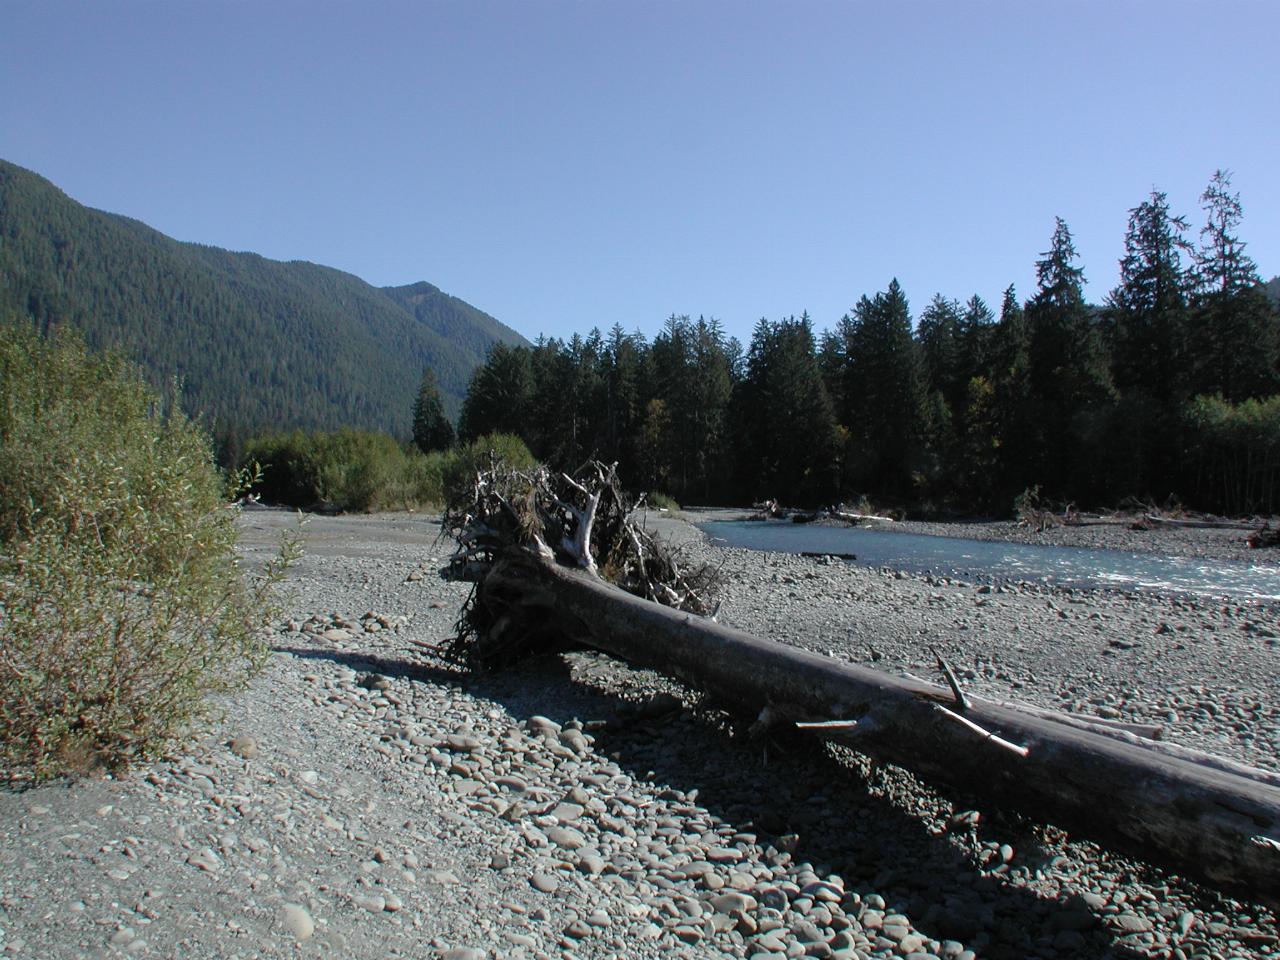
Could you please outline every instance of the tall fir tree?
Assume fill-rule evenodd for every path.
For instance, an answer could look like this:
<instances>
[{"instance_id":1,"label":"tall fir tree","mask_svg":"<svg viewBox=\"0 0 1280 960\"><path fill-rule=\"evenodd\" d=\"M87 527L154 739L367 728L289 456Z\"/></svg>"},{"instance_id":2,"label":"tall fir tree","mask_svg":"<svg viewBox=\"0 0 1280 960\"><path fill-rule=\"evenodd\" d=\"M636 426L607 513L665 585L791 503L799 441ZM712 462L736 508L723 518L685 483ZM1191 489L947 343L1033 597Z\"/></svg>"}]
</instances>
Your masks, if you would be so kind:
<instances>
[{"instance_id":1,"label":"tall fir tree","mask_svg":"<svg viewBox=\"0 0 1280 960\"><path fill-rule=\"evenodd\" d=\"M1196 360L1195 393L1220 394L1230 401L1268 396L1280 389L1276 363L1280 354L1280 324L1274 304L1269 301L1253 260L1245 254L1245 245L1236 234L1243 215L1238 193L1231 192L1231 179L1228 171L1217 170L1201 199L1206 216L1195 264L1195 292L1193 300L1192 337Z\"/></svg>"},{"instance_id":2,"label":"tall fir tree","mask_svg":"<svg viewBox=\"0 0 1280 960\"><path fill-rule=\"evenodd\" d=\"M840 461L835 415L823 381L811 322L807 314L773 323L763 319L757 323L747 355L745 375L734 394L738 492L754 501L770 497L785 497L793 501L815 503L832 498L838 491Z\"/></svg>"},{"instance_id":3,"label":"tall fir tree","mask_svg":"<svg viewBox=\"0 0 1280 960\"><path fill-rule=\"evenodd\" d=\"M1096 465L1088 458L1087 449L1103 423L1114 395L1104 344L1083 293L1084 276L1067 223L1057 217L1050 248L1037 263L1038 291L1026 307L1031 383L1037 418L1037 435L1031 461L1035 480L1055 495L1072 498L1091 497L1097 480Z\"/></svg>"},{"instance_id":4,"label":"tall fir tree","mask_svg":"<svg viewBox=\"0 0 1280 960\"><path fill-rule=\"evenodd\" d=\"M668 462L649 468L649 474L666 474L669 491L679 498L709 499L728 482L728 409L733 387L733 346L716 319L671 316L654 340L649 353L654 399L661 400L661 419L653 417L657 409L650 405L646 417L652 424L663 423L668 435L659 443L649 443L649 449L662 449Z\"/></svg>"},{"instance_id":5,"label":"tall fir tree","mask_svg":"<svg viewBox=\"0 0 1280 960\"><path fill-rule=\"evenodd\" d=\"M993 333L991 349L991 397L994 457L998 468L988 477L989 505L998 508L1008 507L1014 495L1036 482L1031 461L1037 446L1038 423L1033 404L1029 334L1024 310L1014 286L1010 285L1004 292L999 320Z\"/></svg>"},{"instance_id":6,"label":"tall fir tree","mask_svg":"<svg viewBox=\"0 0 1280 960\"><path fill-rule=\"evenodd\" d=\"M1171 215L1165 193L1153 190L1148 200L1131 210L1125 240L1125 255L1120 262L1120 284L1109 296L1107 308L1114 332L1113 363L1116 385L1123 392L1137 391L1166 405L1181 401L1187 393L1190 377L1185 346L1187 330L1187 297L1190 279L1183 267L1180 256L1191 248L1184 236L1189 226L1184 218Z\"/></svg>"},{"instance_id":7,"label":"tall fir tree","mask_svg":"<svg viewBox=\"0 0 1280 960\"><path fill-rule=\"evenodd\" d=\"M440 394L434 371L428 367L424 372L420 386L414 403L412 421L413 440L418 449L424 453L447 449L453 444L455 435L453 426L444 412Z\"/></svg>"},{"instance_id":8,"label":"tall fir tree","mask_svg":"<svg viewBox=\"0 0 1280 960\"><path fill-rule=\"evenodd\" d=\"M974 294L964 305L957 330L958 354L957 363L961 380L965 383L977 376L989 377L989 365L996 321L990 309L981 296Z\"/></svg>"},{"instance_id":9,"label":"tall fir tree","mask_svg":"<svg viewBox=\"0 0 1280 960\"><path fill-rule=\"evenodd\" d=\"M534 388L531 352L528 348L497 343L490 348L485 363L474 371L463 405L457 433L464 442L495 432L514 434L530 444L534 440L538 419L532 403Z\"/></svg>"},{"instance_id":10,"label":"tall fir tree","mask_svg":"<svg viewBox=\"0 0 1280 960\"><path fill-rule=\"evenodd\" d=\"M959 303L938 293L920 315L916 333L920 348L923 374L928 391L941 393L950 409L958 407L963 398L966 377L960 368L961 354L960 332L961 308Z\"/></svg>"},{"instance_id":11,"label":"tall fir tree","mask_svg":"<svg viewBox=\"0 0 1280 960\"><path fill-rule=\"evenodd\" d=\"M907 299L896 277L885 292L877 294L873 300L863 295L850 317L842 319L841 330L845 339L844 400L841 423L850 430L850 450L847 476L864 490L907 500L914 494L914 477L921 463L927 424L925 389Z\"/></svg>"},{"instance_id":12,"label":"tall fir tree","mask_svg":"<svg viewBox=\"0 0 1280 960\"><path fill-rule=\"evenodd\" d=\"M646 389L643 373L647 344L639 333L627 334L619 323L611 328L605 344L603 359L604 406L602 413L601 457L607 461L620 463L624 485L633 484L631 470L634 464L633 440L637 435L644 408Z\"/></svg>"}]
</instances>

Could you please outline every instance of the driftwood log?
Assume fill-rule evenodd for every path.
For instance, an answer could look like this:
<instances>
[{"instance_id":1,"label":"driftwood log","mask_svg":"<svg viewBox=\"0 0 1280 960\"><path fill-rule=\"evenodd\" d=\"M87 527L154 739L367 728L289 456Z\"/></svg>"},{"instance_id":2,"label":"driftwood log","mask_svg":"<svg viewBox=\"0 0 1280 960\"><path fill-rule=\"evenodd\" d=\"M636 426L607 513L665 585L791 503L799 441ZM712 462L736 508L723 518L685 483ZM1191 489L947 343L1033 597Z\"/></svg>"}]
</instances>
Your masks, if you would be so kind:
<instances>
[{"instance_id":1,"label":"driftwood log","mask_svg":"<svg viewBox=\"0 0 1280 960\"><path fill-rule=\"evenodd\" d=\"M757 718L757 727L782 723L846 745L875 758L896 763L934 783L957 788L1106 843L1189 876L1270 904L1280 901L1280 775L1145 737L1146 730L966 695L945 662L938 659L947 687L846 663L732 629L709 618L628 593L600 578L594 562L558 562L543 537L532 543L510 542L490 556L463 619L473 665L495 661L482 653L491 646L510 656L518 639L579 643L670 675L708 692L724 705Z\"/></svg>"}]
</instances>

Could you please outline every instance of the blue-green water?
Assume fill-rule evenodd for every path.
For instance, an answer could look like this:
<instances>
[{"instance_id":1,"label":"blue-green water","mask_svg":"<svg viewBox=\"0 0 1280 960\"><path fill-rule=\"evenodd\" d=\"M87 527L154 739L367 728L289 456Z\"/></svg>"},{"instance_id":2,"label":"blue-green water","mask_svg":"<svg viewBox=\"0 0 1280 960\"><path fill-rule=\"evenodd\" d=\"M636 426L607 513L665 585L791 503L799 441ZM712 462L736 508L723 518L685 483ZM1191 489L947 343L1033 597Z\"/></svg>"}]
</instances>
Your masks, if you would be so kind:
<instances>
[{"instance_id":1,"label":"blue-green water","mask_svg":"<svg viewBox=\"0 0 1280 960\"><path fill-rule=\"evenodd\" d=\"M1160 556L1151 554L1066 547L1026 545L922 535L861 528L838 528L779 522L714 521L698 525L716 542L729 546L788 553L814 552L856 554L858 564L976 580L1021 580L1077 587L1106 587L1208 597L1228 597L1271 601L1280 600L1280 566Z\"/></svg>"}]
</instances>

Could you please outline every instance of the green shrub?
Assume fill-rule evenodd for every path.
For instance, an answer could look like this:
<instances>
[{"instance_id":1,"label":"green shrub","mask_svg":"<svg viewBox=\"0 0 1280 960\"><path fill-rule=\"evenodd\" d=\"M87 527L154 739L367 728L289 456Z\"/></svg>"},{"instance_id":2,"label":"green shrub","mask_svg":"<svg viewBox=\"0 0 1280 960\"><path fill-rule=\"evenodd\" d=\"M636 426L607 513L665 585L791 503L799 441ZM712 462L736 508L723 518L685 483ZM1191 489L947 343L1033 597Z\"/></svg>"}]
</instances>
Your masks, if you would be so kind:
<instances>
[{"instance_id":1,"label":"green shrub","mask_svg":"<svg viewBox=\"0 0 1280 960\"><path fill-rule=\"evenodd\" d=\"M245 459L258 465L262 474L252 489L266 501L308 509L361 512L431 506L442 503L442 476L444 456L436 453L426 455L398 443L389 435L347 429L334 432L295 432L257 437L246 446Z\"/></svg>"},{"instance_id":2,"label":"green shrub","mask_svg":"<svg viewBox=\"0 0 1280 960\"><path fill-rule=\"evenodd\" d=\"M0 323L0 763L7 777L39 777L116 766L156 753L202 714L207 694L230 691L246 680L266 656L260 633L266 614L266 583L246 584L237 565L235 513L225 507L225 484L213 465L208 437L178 413L164 411L133 369L116 356L91 356L77 341L45 341L18 323Z\"/></svg>"},{"instance_id":3,"label":"green shrub","mask_svg":"<svg viewBox=\"0 0 1280 960\"><path fill-rule=\"evenodd\" d=\"M442 468L444 500L450 505L470 501L475 480L479 473L490 468L495 462L517 470L532 470L538 463L522 439L512 434L492 433L453 448L445 455Z\"/></svg>"}]
</instances>

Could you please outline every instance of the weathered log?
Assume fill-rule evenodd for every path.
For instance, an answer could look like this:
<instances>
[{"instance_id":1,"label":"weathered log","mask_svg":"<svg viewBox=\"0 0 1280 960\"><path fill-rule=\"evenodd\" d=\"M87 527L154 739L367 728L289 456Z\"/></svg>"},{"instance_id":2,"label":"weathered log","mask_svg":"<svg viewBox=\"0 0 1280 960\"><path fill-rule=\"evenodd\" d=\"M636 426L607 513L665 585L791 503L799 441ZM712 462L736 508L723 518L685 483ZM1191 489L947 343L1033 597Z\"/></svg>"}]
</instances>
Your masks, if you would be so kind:
<instances>
[{"instance_id":1,"label":"weathered log","mask_svg":"<svg viewBox=\"0 0 1280 960\"><path fill-rule=\"evenodd\" d=\"M837 510L833 510L829 512L829 517L852 524L857 524L867 522L875 522L892 523L897 522L891 517L871 514L857 513Z\"/></svg>"},{"instance_id":2,"label":"weathered log","mask_svg":"<svg viewBox=\"0 0 1280 960\"><path fill-rule=\"evenodd\" d=\"M1189 529L1214 529L1247 531L1256 529L1258 525L1254 521L1230 520L1218 518L1189 519L1167 518L1152 514L1146 514L1141 519L1150 526Z\"/></svg>"},{"instance_id":3,"label":"weathered log","mask_svg":"<svg viewBox=\"0 0 1280 960\"><path fill-rule=\"evenodd\" d=\"M1271 904L1280 899L1280 776L1073 717L957 695L950 689L846 663L752 635L623 592L587 572L556 565L525 549L506 548L480 586L476 602L505 626L514 617L637 664L652 667L705 690L724 703L760 716L759 723L785 722L912 771L937 784L959 788L1191 876Z\"/></svg>"}]
</instances>

